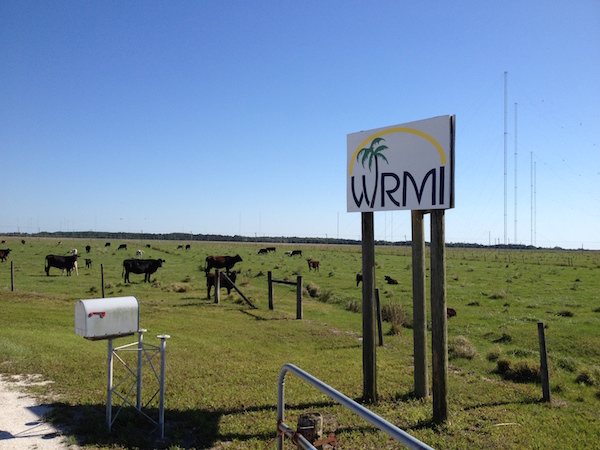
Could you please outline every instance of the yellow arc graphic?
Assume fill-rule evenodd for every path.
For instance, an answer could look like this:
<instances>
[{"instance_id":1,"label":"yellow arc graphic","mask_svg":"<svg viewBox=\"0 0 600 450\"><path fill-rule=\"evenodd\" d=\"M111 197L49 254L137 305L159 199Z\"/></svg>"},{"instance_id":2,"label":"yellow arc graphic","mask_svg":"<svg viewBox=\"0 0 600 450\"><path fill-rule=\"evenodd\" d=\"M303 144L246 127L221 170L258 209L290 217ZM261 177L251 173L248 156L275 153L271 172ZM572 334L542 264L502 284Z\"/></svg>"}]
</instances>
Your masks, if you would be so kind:
<instances>
[{"instance_id":1,"label":"yellow arc graphic","mask_svg":"<svg viewBox=\"0 0 600 450\"><path fill-rule=\"evenodd\" d=\"M387 129L370 136L359 145L352 156L350 166L349 174L352 175L354 163L357 155L359 151L375 138L394 133L409 133L420 137L431 143L437 150L440 156L441 164L446 165L446 157L442 147L435 139L426 133L416 129L403 127L396 127L394 128Z\"/></svg>"}]
</instances>

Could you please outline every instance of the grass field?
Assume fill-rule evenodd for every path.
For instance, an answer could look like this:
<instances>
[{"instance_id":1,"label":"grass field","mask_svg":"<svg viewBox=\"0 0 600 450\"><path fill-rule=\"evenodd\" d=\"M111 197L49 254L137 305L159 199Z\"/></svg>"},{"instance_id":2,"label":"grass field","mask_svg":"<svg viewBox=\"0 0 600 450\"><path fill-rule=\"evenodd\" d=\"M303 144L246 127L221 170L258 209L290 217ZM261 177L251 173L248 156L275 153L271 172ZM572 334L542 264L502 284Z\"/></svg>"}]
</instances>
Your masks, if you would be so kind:
<instances>
[{"instance_id":1,"label":"grass field","mask_svg":"<svg viewBox=\"0 0 600 450\"><path fill-rule=\"evenodd\" d=\"M360 400L362 387L361 296L354 277L361 267L361 247L328 245L277 245L277 252L258 256L259 244L191 242L191 250L177 248L190 242L162 241L113 241L109 248L100 240L66 240L29 238L24 245L16 238L3 237L12 251L0 268L0 374L40 374L52 384L35 387L34 393L56 405L52 421L70 427L71 441L87 448L257 448L275 448L277 379L282 364L295 364L351 398ZM449 361L449 422L439 427L432 423L432 399L416 400L413 394L412 288L410 247L376 247L376 277L383 307L395 318L395 323L384 322L384 346L377 349L379 402L370 409L434 448L456 449L571 448L600 448L600 252L467 249L447 249L447 304L458 312L448 323ZM74 333L74 309L76 300L101 297L101 264L104 269L106 297L135 295L140 303L140 326L148 330L143 340L158 346L156 335L167 333L165 439L160 441L150 422L124 407L108 434L105 423L107 341L88 341ZM297 415L312 409L324 415L324 433L335 432L341 449L403 447L290 374L286 380L286 423L295 427ZM234 291L228 296L222 289L220 306L207 298L203 266L207 254L241 254L237 284L258 308L253 309ZM131 275L131 284L123 284L122 260L134 257L136 248L144 250L144 258L161 258L166 261L147 284L141 275ZM293 286L275 285L275 310L267 309L267 271L278 279L293 280L302 274L305 288L304 320L296 320L295 292ZM71 247L80 250L79 276L64 277L54 267L46 277L44 262L46 254L66 255ZM545 323L552 403L543 403L539 376L538 322ZM148 399L147 414L156 419L158 399ZM150 397L156 387L147 369L144 382ZM307 258L320 261L320 272L308 271ZM283 252L301 248L303 257L288 257ZM384 285L385 274L399 280L399 285ZM15 290L11 291L10 262L14 264ZM133 337L116 339L115 346L135 341ZM85 257L94 260L91 269L85 269ZM115 366L115 379L125 371ZM124 242L129 250L116 250Z\"/></svg>"}]
</instances>

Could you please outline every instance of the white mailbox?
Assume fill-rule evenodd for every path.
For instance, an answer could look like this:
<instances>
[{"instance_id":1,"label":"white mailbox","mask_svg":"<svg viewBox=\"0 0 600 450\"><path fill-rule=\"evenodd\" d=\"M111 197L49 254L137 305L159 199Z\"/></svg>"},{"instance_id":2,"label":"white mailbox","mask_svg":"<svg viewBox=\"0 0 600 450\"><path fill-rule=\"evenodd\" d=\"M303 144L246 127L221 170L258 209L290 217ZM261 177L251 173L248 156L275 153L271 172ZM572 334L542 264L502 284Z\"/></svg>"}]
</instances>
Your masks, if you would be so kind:
<instances>
[{"instance_id":1,"label":"white mailbox","mask_svg":"<svg viewBox=\"0 0 600 450\"><path fill-rule=\"evenodd\" d=\"M91 340L110 339L117 337L131 335L139 331L139 303L136 297L132 296L123 297L90 299L77 301L75 308L75 333Z\"/></svg>"}]
</instances>

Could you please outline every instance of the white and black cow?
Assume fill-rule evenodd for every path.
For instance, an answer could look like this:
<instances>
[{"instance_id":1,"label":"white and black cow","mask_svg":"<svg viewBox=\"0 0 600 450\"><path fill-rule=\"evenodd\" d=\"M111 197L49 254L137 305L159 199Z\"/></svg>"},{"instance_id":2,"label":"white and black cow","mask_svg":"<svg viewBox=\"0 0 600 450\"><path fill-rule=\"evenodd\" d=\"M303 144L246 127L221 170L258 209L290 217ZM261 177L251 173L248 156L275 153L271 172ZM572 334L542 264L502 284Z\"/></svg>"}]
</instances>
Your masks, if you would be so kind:
<instances>
[{"instance_id":1,"label":"white and black cow","mask_svg":"<svg viewBox=\"0 0 600 450\"><path fill-rule=\"evenodd\" d=\"M66 256L54 255L46 255L45 270L48 277L50 268L51 267L55 267L59 269L67 271L67 276L71 275L71 272L75 266L77 259L77 255Z\"/></svg>"},{"instance_id":2,"label":"white and black cow","mask_svg":"<svg viewBox=\"0 0 600 450\"><path fill-rule=\"evenodd\" d=\"M128 259L123 261L123 270L124 282L126 283L130 282L129 277L129 273L140 274L145 274L144 282L150 282L151 274L155 273L158 268L162 267L162 263L166 261L159 259L155 260L151 259Z\"/></svg>"}]
</instances>

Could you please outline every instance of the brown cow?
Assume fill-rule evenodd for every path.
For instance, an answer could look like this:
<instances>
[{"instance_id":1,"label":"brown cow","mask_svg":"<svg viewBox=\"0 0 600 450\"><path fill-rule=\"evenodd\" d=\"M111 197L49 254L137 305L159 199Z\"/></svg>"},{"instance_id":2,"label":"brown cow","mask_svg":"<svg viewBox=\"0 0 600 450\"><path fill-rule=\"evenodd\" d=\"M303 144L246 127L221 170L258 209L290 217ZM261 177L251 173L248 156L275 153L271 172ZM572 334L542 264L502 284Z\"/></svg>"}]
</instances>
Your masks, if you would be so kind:
<instances>
[{"instance_id":1,"label":"brown cow","mask_svg":"<svg viewBox=\"0 0 600 450\"><path fill-rule=\"evenodd\" d=\"M233 256L208 256L206 259L206 265L204 270L207 274L213 268L221 269L225 268L228 275L229 272L237 262L242 262L242 259L238 253L237 255Z\"/></svg>"},{"instance_id":2,"label":"brown cow","mask_svg":"<svg viewBox=\"0 0 600 450\"><path fill-rule=\"evenodd\" d=\"M227 294L229 295L234 284L236 280L237 275L237 271L233 271L228 275L231 283L226 279L223 272L219 272L220 284L220 288L227 288ZM206 273L207 287L207 298L210 298L210 295L212 287L215 286L215 273Z\"/></svg>"},{"instance_id":3,"label":"brown cow","mask_svg":"<svg viewBox=\"0 0 600 450\"><path fill-rule=\"evenodd\" d=\"M11 249L9 248L5 249L0 249L0 261L4 262L5 260L6 262L9 252L10 254Z\"/></svg>"},{"instance_id":4,"label":"brown cow","mask_svg":"<svg viewBox=\"0 0 600 450\"><path fill-rule=\"evenodd\" d=\"M319 271L319 261L315 261L311 259L309 259L308 258L307 263L308 261L309 273L311 269L313 269L316 271L314 272Z\"/></svg>"}]
</instances>

